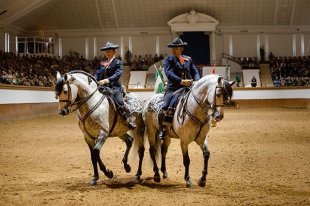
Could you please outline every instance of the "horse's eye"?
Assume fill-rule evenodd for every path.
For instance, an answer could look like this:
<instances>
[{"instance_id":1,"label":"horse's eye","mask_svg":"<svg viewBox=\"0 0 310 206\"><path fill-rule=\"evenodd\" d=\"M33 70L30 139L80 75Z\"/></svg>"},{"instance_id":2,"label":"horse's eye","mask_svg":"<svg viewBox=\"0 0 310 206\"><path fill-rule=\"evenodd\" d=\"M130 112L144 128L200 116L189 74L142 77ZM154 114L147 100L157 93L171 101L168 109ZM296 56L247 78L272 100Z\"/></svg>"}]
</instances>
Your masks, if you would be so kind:
<instances>
[{"instance_id":1,"label":"horse's eye","mask_svg":"<svg viewBox=\"0 0 310 206\"><path fill-rule=\"evenodd\" d=\"M67 91L64 91L64 94L67 94Z\"/></svg>"}]
</instances>

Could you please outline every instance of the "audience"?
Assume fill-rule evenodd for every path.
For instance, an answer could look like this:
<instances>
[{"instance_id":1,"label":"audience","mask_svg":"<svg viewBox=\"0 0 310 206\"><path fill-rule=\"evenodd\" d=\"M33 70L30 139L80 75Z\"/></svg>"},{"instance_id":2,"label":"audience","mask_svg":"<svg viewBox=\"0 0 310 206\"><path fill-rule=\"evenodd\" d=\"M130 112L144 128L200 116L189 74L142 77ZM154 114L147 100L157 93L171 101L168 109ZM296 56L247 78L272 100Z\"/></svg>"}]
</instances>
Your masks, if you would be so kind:
<instances>
[{"instance_id":1,"label":"audience","mask_svg":"<svg viewBox=\"0 0 310 206\"><path fill-rule=\"evenodd\" d=\"M308 57L302 56L304 57L273 57L269 60L270 62L271 74L274 85L275 86L279 87L280 86L309 86L310 72L310 59L309 55Z\"/></svg>"}]
</instances>

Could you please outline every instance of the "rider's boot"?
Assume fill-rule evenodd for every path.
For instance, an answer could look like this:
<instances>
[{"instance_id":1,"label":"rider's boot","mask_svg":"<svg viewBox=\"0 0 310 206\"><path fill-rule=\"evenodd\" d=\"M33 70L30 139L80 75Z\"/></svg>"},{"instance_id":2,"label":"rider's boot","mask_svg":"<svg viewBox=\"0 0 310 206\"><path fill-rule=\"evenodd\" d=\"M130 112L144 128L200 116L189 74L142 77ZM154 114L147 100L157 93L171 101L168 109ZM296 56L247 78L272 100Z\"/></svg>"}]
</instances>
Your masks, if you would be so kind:
<instances>
[{"instance_id":1,"label":"rider's boot","mask_svg":"<svg viewBox=\"0 0 310 206\"><path fill-rule=\"evenodd\" d=\"M166 113L166 110L161 110L158 116L159 128L158 138L161 140L164 140L166 136L166 127L167 126L163 125L164 117Z\"/></svg>"},{"instance_id":2,"label":"rider's boot","mask_svg":"<svg viewBox=\"0 0 310 206\"><path fill-rule=\"evenodd\" d=\"M125 105L121 106L120 107L120 113L123 119L129 128L130 129L132 130L136 128L137 127L134 121L135 121L135 117L134 114L131 114L128 109Z\"/></svg>"}]
</instances>

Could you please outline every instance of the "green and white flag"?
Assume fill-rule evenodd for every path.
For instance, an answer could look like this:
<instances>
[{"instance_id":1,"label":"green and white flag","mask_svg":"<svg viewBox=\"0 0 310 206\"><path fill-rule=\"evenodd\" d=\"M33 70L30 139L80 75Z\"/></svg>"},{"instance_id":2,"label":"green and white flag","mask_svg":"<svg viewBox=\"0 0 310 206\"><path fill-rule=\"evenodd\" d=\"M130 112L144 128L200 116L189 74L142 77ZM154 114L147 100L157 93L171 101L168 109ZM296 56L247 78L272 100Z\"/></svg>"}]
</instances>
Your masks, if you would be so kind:
<instances>
[{"instance_id":1,"label":"green and white flag","mask_svg":"<svg viewBox=\"0 0 310 206\"><path fill-rule=\"evenodd\" d=\"M154 65L156 69L155 78L156 82L155 83L154 92L157 93L164 93L165 91L163 79L163 76L161 72L159 72L161 71L157 69L156 65Z\"/></svg>"}]
</instances>

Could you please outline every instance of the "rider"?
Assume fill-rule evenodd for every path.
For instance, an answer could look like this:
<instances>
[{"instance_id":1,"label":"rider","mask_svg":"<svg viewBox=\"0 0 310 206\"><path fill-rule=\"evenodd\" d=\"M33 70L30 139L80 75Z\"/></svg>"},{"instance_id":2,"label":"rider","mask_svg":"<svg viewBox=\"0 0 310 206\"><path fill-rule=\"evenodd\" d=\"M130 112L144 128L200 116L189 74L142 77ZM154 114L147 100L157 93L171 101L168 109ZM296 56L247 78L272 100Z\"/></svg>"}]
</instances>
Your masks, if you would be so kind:
<instances>
[{"instance_id":1,"label":"rider","mask_svg":"<svg viewBox=\"0 0 310 206\"><path fill-rule=\"evenodd\" d=\"M120 113L123 119L130 129L134 129L136 126L132 119L132 115L127 108L124 103L122 94L123 90L122 85L120 81L120 78L123 72L123 62L115 58L115 54L116 52L115 50L119 48L119 45L115 44L114 44L110 41L108 42L107 42L105 46L101 48L101 51L105 51L105 54L108 60L106 61L101 62L99 67L95 75L95 77L99 83L99 85L111 88L113 93L113 94L116 104L118 112Z\"/></svg>"},{"instance_id":2,"label":"rider","mask_svg":"<svg viewBox=\"0 0 310 206\"><path fill-rule=\"evenodd\" d=\"M161 111L159 115L159 132L158 136L161 140L165 139L166 133L166 125L172 122L175 109L176 105L177 98L180 94L175 97L173 95L174 92L181 88L190 87L194 81L200 80L200 76L198 71L194 65L192 59L188 56L182 55L182 50L183 52L184 47L188 45L187 43L182 41L181 38L177 37L169 44L167 46L172 49L172 55L165 58L163 65L164 66L164 70L168 80L166 91L164 97L164 103L162 107Z\"/></svg>"}]
</instances>

